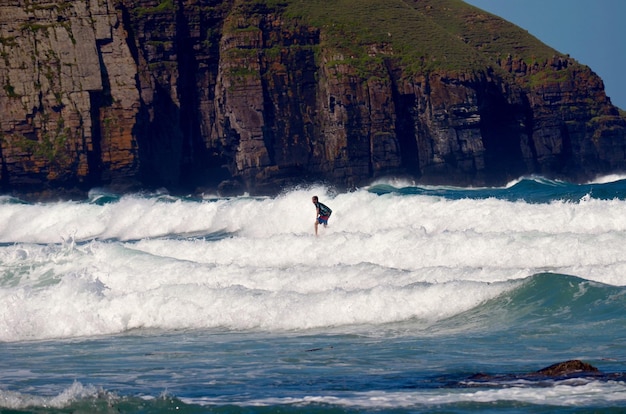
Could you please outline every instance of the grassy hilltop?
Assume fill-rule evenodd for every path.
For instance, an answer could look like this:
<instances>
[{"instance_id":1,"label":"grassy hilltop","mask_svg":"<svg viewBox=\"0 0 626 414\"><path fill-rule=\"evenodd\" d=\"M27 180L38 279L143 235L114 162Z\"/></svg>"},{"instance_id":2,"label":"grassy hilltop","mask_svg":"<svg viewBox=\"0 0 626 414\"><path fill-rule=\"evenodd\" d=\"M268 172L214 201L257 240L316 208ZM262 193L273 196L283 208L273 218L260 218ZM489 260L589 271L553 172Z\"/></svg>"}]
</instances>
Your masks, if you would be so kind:
<instances>
[{"instance_id":1,"label":"grassy hilltop","mask_svg":"<svg viewBox=\"0 0 626 414\"><path fill-rule=\"evenodd\" d=\"M516 59L521 59L528 65L545 62L560 53L541 42L526 31L498 17L459 0L242 0L239 6L244 14L275 12L320 28L322 33L322 48L339 52L356 63L367 66L368 61L374 63L381 56L370 52L372 46L384 46L387 57L393 57L411 72L440 69L458 71L469 71L491 65L499 59L503 60L510 56Z\"/></svg>"}]
</instances>

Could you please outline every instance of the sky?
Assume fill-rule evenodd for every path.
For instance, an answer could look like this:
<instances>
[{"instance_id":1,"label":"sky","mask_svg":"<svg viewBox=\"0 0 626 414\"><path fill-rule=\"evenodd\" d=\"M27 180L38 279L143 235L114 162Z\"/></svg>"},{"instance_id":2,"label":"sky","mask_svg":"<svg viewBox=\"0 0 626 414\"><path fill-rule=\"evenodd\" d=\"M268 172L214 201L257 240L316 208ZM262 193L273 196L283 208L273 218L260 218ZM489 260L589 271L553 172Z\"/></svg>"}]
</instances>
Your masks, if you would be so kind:
<instances>
[{"instance_id":1,"label":"sky","mask_svg":"<svg viewBox=\"0 0 626 414\"><path fill-rule=\"evenodd\" d=\"M611 99L612 103L622 109L626 110L626 0L464 0L468 3L505 19L524 29L547 45L589 67L603 79L606 93Z\"/></svg>"}]
</instances>

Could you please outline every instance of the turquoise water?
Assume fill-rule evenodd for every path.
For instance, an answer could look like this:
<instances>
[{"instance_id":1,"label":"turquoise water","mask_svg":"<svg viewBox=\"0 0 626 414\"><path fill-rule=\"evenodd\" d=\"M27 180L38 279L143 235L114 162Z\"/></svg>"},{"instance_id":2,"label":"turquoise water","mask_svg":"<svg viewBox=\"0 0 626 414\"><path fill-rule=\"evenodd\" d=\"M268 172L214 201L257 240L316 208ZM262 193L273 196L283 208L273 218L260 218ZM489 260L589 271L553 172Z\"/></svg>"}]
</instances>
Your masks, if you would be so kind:
<instances>
[{"instance_id":1,"label":"turquoise water","mask_svg":"<svg viewBox=\"0 0 626 414\"><path fill-rule=\"evenodd\" d=\"M601 182L579 185L534 178L521 180L503 188L471 189L420 187L408 182L386 181L349 193L336 193L325 187L292 189L277 197L181 198L160 194L116 195L94 190L88 202L26 203L5 196L0 205L0 412L246 412L379 412L390 413L427 412L456 413L481 412L623 412L626 408L626 283L626 181L610 176ZM540 368L575 358L599 368L600 374L547 378L533 374ZM330 226L314 237L312 194L333 209Z\"/></svg>"}]
</instances>

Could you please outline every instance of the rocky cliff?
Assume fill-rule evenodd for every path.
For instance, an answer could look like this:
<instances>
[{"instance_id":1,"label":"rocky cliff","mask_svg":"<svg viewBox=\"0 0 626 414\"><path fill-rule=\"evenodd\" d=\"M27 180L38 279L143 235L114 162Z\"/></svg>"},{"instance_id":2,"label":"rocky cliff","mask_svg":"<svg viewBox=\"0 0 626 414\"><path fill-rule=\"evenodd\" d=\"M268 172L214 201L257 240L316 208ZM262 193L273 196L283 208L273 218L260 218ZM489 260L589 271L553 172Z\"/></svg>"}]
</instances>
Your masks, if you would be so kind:
<instances>
[{"instance_id":1,"label":"rocky cliff","mask_svg":"<svg viewBox=\"0 0 626 414\"><path fill-rule=\"evenodd\" d=\"M107 184L123 190L163 187L173 190L269 193L297 183L321 181L344 188L366 184L376 177L406 175L422 182L467 185L499 184L529 173L578 181L626 169L626 122L604 93L603 83L590 69L538 42L522 30L457 0L376 0L372 2L311 0L80 0L76 1L0 0L0 133L1 183L3 192L86 189Z\"/></svg>"}]
</instances>

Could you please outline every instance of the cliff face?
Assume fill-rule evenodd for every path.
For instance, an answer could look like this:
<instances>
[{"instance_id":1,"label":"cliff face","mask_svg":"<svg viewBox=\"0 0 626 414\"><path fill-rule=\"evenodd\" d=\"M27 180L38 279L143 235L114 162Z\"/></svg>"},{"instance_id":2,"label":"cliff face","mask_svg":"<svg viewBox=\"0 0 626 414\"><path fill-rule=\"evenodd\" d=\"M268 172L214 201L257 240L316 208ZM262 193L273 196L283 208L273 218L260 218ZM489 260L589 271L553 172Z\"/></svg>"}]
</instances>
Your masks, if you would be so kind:
<instances>
[{"instance_id":1,"label":"cliff face","mask_svg":"<svg viewBox=\"0 0 626 414\"><path fill-rule=\"evenodd\" d=\"M521 175L534 173L578 181L626 169L626 124L605 94L601 80L587 68L564 56L531 60L520 56L492 54L467 69L432 65L418 71L403 62L391 41L362 44L367 63L340 47L333 47L333 33L324 26L286 12L288 2L241 0L104 0L54 1L0 0L0 133L1 181L4 191L91 187L106 184L132 189L161 186L189 191L218 186L224 193L244 190L261 194L304 181L323 181L342 187L358 186L384 175L409 175L425 183L500 184ZM412 9L424 16L435 13L442 2L411 2ZM461 39L473 53L486 47Z\"/></svg>"},{"instance_id":2,"label":"cliff face","mask_svg":"<svg viewBox=\"0 0 626 414\"><path fill-rule=\"evenodd\" d=\"M115 177L130 177L138 171L136 136L133 132L139 108L139 92L135 86L136 66L127 46L124 30L117 19L116 10L106 2L36 2L3 1L0 5L0 48L2 55L0 62L0 78L3 88L0 93L2 174L0 178L4 187L41 187L46 183L73 185L81 181L93 183Z\"/></svg>"}]
</instances>

